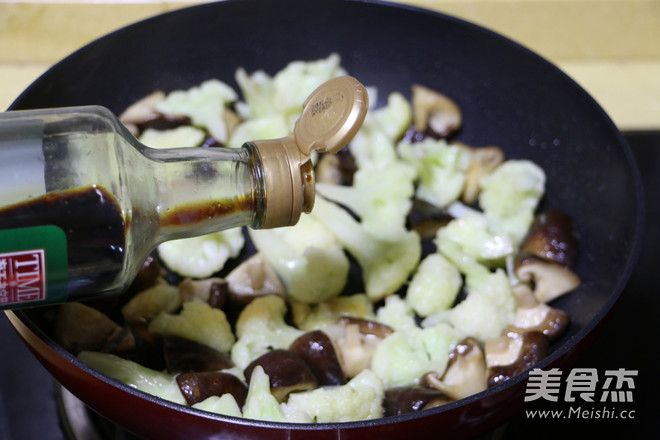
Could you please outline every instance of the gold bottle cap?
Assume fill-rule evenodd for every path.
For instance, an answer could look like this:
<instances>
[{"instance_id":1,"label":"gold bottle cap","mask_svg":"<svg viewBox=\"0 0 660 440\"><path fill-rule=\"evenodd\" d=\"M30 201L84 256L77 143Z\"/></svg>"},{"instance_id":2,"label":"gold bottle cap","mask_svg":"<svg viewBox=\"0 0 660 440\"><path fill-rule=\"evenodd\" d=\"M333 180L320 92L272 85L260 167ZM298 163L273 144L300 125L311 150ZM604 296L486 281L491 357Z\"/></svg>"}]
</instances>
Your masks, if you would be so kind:
<instances>
[{"instance_id":1,"label":"gold bottle cap","mask_svg":"<svg viewBox=\"0 0 660 440\"><path fill-rule=\"evenodd\" d=\"M368 95L364 86L354 78L349 76L343 76L329 80L316 89L307 99L303 105L303 111L301 116L296 122L294 128L294 135L295 141L302 152L310 155L313 151L335 153L344 148L359 130L366 115L368 106Z\"/></svg>"},{"instance_id":2,"label":"gold bottle cap","mask_svg":"<svg viewBox=\"0 0 660 440\"><path fill-rule=\"evenodd\" d=\"M310 212L314 204L315 192L315 179L310 157L313 151L335 153L339 151L347 145L361 127L368 109L368 95L365 87L353 77L343 76L328 80L312 92L303 105L303 113L295 123L293 137L252 142L260 153L264 173L266 201L266 214L261 228L271 228L296 224L302 212Z\"/></svg>"}]
</instances>

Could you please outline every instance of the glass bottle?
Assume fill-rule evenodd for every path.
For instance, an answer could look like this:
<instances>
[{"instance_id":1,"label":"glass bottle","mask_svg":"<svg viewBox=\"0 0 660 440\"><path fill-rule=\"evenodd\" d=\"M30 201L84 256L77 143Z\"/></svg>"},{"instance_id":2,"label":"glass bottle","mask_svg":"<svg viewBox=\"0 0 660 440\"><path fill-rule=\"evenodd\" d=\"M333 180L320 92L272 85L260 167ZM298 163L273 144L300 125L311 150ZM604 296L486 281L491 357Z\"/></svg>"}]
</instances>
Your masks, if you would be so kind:
<instances>
[{"instance_id":1,"label":"glass bottle","mask_svg":"<svg viewBox=\"0 0 660 440\"><path fill-rule=\"evenodd\" d=\"M108 109L98 106L9 112L0 115L0 309L19 308L120 293L130 285L148 255L159 243L246 225L255 228L269 228L296 224L301 214L312 209L315 194L313 169L310 158L312 151L335 152L344 147L359 128L366 114L368 99L365 88L353 77L340 77L327 82L314 91L303 105L303 111L294 128L293 136L279 139L247 142L240 148L199 148L151 149L138 142Z\"/></svg>"}]
</instances>

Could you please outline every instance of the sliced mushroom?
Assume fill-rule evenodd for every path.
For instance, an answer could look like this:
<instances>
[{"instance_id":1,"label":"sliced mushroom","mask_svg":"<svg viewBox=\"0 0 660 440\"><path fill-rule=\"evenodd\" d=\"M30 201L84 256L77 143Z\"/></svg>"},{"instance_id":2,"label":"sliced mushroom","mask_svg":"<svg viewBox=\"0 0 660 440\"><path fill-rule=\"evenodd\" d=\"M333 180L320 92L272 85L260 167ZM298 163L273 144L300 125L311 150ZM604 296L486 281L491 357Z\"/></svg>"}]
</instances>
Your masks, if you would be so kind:
<instances>
[{"instance_id":1,"label":"sliced mushroom","mask_svg":"<svg viewBox=\"0 0 660 440\"><path fill-rule=\"evenodd\" d=\"M559 211L549 211L538 215L530 227L529 231L521 247L521 251L534 255L542 259L552 261L564 266L573 267L577 258L578 248L578 242L572 220L569 216Z\"/></svg>"},{"instance_id":2,"label":"sliced mushroom","mask_svg":"<svg viewBox=\"0 0 660 440\"><path fill-rule=\"evenodd\" d=\"M343 371L347 378L353 378L362 371L370 367L373 355L377 347L383 339L393 332L390 327L373 321L357 318L349 317L345 317L340 320L338 328L339 332L335 340L340 356L339 356Z\"/></svg>"},{"instance_id":3,"label":"sliced mushroom","mask_svg":"<svg viewBox=\"0 0 660 440\"><path fill-rule=\"evenodd\" d=\"M233 270L229 274L225 279L228 283L229 297L230 303L235 306L244 307L256 297L267 295L274 295L285 296L285 290L277 275L270 265L264 259L261 254L257 253L246 260Z\"/></svg>"},{"instance_id":4,"label":"sliced mushroom","mask_svg":"<svg viewBox=\"0 0 660 440\"><path fill-rule=\"evenodd\" d=\"M413 124L416 130L421 133L430 132L433 137L447 138L456 132L462 126L462 117L461 110L455 102L446 96L438 92L421 85L412 85Z\"/></svg>"},{"instance_id":5,"label":"sliced mushroom","mask_svg":"<svg viewBox=\"0 0 660 440\"><path fill-rule=\"evenodd\" d=\"M297 355L305 361L317 379L319 386L338 385L343 385L346 381L337 353L331 340L327 334L320 330L315 330L304 334L296 339L289 348L290 351Z\"/></svg>"},{"instance_id":6,"label":"sliced mushroom","mask_svg":"<svg viewBox=\"0 0 660 440\"><path fill-rule=\"evenodd\" d=\"M80 303L70 302L59 307L56 320L55 331L55 339L65 349L75 354L83 350L117 353L125 352L135 348L135 339L131 331L126 327L120 326L112 320L108 316L93 308Z\"/></svg>"},{"instance_id":7,"label":"sliced mushroom","mask_svg":"<svg viewBox=\"0 0 660 440\"><path fill-rule=\"evenodd\" d=\"M319 155L319 159L315 168L316 180L320 182L342 185L351 185L353 181L353 176L358 169L352 156L345 147L336 154L328 154L324 153Z\"/></svg>"},{"instance_id":8,"label":"sliced mushroom","mask_svg":"<svg viewBox=\"0 0 660 440\"><path fill-rule=\"evenodd\" d=\"M163 338L163 352L167 370L172 373L179 372L193 372L216 371L231 368L234 364L228 356L206 345L180 337L172 336L167 336Z\"/></svg>"},{"instance_id":9,"label":"sliced mushroom","mask_svg":"<svg viewBox=\"0 0 660 440\"><path fill-rule=\"evenodd\" d=\"M238 114L229 108L225 108L223 114L223 120L227 129L227 133L228 139L236 128L242 121ZM219 142L218 140L215 141Z\"/></svg>"},{"instance_id":10,"label":"sliced mushroom","mask_svg":"<svg viewBox=\"0 0 660 440\"><path fill-rule=\"evenodd\" d=\"M474 148L468 147L471 153L471 161L465 177L465 183L462 197L462 201L467 204L473 204L477 202L480 190L480 182L481 178L491 172L504 161L505 157L504 153L499 147L493 146Z\"/></svg>"},{"instance_id":11,"label":"sliced mushroom","mask_svg":"<svg viewBox=\"0 0 660 440\"><path fill-rule=\"evenodd\" d=\"M387 417L400 415L442 405L451 402L451 398L439 391L435 389L418 386L403 386L393 388L386 390L383 403L384 411L384 415Z\"/></svg>"},{"instance_id":12,"label":"sliced mushroom","mask_svg":"<svg viewBox=\"0 0 660 440\"><path fill-rule=\"evenodd\" d=\"M527 284L519 283L511 287L512 291L517 300L518 306L514 320L513 325L509 330L520 332L525 331L538 331L544 334L551 341L555 340L567 329L570 322L569 315L562 310L551 307L544 303L537 301L533 293Z\"/></svg>"},{"instance_id":13,"label":"sliced mushroom","mask_svg":"<svg viewBox=\"0 0 660 440\"><path fill-rule=\"evenodd\" d=\"M340 317L339 323L346 326L351 325L357 325L361 334L372 335L384 339L395 331L387 325L371 320L349 316Z\"/></svg>"},{"instance_id":14,"label":"sliced mushroom","mask_svg":"<svg viewBox=\"0 0 660 440\"><path fill-rule=\"evenodd\" d=\"M534 366L547 356L549 343L547 338L542 333L535 331L526 331L522 333L510 331L504 335L485 342L485 352L487 371L487 385L491 387L511 378Z\"/></svg>"},{"instance_id":15,"label":"sliced mushroom","mask_svg":"<svg viewBox=\"0 0 660 440\"><path fill-rule=\"evenodd\" d=\"M293 323L300 329L307 331L311 331L320 328L332 326L338 323L342 316L352 316L367 319L375 318L372 301L366 294L343 295L315 304L304 303L293 300L290 305Z\"/></svg>"},{"instance_id":16,"label":"sliced mushroom","mask_svg":"<svg viewBox=\"0 0 660 440\"><path fill-rule=\"evenodd\" d=\"M233 396L240 408L244 405L247 395L248 390L246 385L242 381L232 374L221 372L192 372L190 373L182 373L176 377L177 383L187 403L191 405L201 402L212 396L221 396L228 393Z\"/></svg>"},{"instance_id":17,"label":"sliced mushroom","mask_svg":"<svg viewBox=\"0 0 660 440\"><path fill-rule=\"evenodd\" d=\"M436 372L430 372L425 375L422 380L423 385L440 391L452 399L457 400L485 390L487 388L486 375L486 364L483 352L478 342L473 338L466 338L454 348L450 355L447 369L441 378Z\"/></svg>"},{"instance_id":18,"label":"sliced mushroom","mask_svg":"<svg viewBox=\"0 0 660 440\"><path fill-rule=\"evenodd\" d=\"M540 302L547 303L566 293L571 291L578 287L581 282L579 276L570 269L562 265L551 261L543 260L537 257L531 256L523 256L516 261L515 270L516 275L521 281L532 284L535 298Z\"/></svg>"},{"instance_id":19,"label":"sliced mushroom","mask_svg":"<svg viewBox=\"0 0 660 440\"><path fill-rule=\"evenodd\" d=\"M159 103L165 99L165 92L158 90L144 97L125 109L123 113L120 114L119 119L129 130L132 134L137 136L139 134L139 130L138 126L143 123L158 116L158 112L156 109Z\"/></svg>"},{"instance_id":20,"label":"sliced mushroom","mask_svg":"<svg viewBox=\"0 0 660 440\"><path fill-rule=\"evenodd\" d=\"M261 366L266 374L268 375L272 394L279 402L284 402L290 393L300 391L310 390L316 388L318 384L317 379L305 361L299 356L288 350L278 349L274 349L261 356L249 364L244 371L244 375L249 382L253 371L256 366Z\"/></svg>"},{"instance_id":21,"label":"sliced mushroom","mask_svg":"<svg viewBox=\"0 0 660 440\"><path fill-rule=\"evenodd\" d=\"M210 278L199 280L195 280L187 278L182 281L179 285L179 290L182 302L187 302L195 300L200 300L207 303L212 307L222 309L228 300L229 294L228 282L221 278Z\"/></svg>"},{"instance_id":22,"label":"sliced mushroom","mask_svg":"<svg viewBox=\"0 0 660 440\"><path fill-rule=\"evenodd\" d=\"M417 232L423 240L429 240L435 237L439 229L447 225L453 218L445 208L441 209L423 200L415 199L414 198L412 208L407 217L407 221L411 228Z\"/></svg>"},{"instance_id":23,"label":"sliced mushroom","mask_svg":"<svg viewBox=\"0 0 660 440\"><path fill-rule=\"evenodd\" d=\"M127 296L131 296L139 292L147 289L159 283L162 279L163 272L158 260L154 255L149 255L145 260L135 279L125 294Z\"/></svg>"}]
</instances>

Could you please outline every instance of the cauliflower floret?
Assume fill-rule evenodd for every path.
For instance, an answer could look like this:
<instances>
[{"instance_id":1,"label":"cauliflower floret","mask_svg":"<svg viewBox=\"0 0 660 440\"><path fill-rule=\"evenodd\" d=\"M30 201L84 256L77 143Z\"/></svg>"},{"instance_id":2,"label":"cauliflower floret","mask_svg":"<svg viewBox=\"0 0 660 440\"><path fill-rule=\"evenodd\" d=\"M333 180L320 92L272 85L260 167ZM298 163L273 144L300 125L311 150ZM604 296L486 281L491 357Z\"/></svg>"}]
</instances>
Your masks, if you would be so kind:
<instances>
[{"instance_id":1,"label":"cauliflower floret","mask_svg":"<svg viewBox=\"0 0 660 440\"><path fill-rule=\"evenodd\" d=\"M287 121L287 126L291 127L302 111L301 103L321 84L335 77L346 74L340 65L340 57L336 54L331 54L326 58L313 61L294 61L290 63L273 77L271 77L263 71L257 71L250 75L240 67L236 72L235 78L246 101L238 104L237 109L240 115L246 119L256 119L278 115L285 117Z\"/></svg>"},{"instance_id":2,"label":"cauliflower floret","mask_svg":"<svg viewBox=\"0 0 660 440\"><path fill-rule=\"evenodd\" d=\"M252 361L272 349L288 349L292 342L305 332L286 324L284 319L287 309L286 304L280 296L269 295L254 299L240 314L236 324L236 333L239 339L231 349L231 358L235 365L242 369L246 368Z\"/></svg>"},{"instance_id":3,"label":"cauliflower floret","mask_svg":"<svg viewBox=\"0 0 660 440\"><path fill-rule=\"evenodd\" d=\"M440 253L433 253L424 258L420 264L407 289L406 300L419 316L425 317L437 312L451 307L462 287L463 280L459 270Z\"/></svg>"},{"instance_id":4,"label":"cauliflower floret","mask_svg":"<svg viewBox=\"0 0 660 440\"><path fill-rule=\"evenodd\" d=\"M475 260L490 265L502 265L506 257L513 255L516 249L508 234L497 233L490 231L488 219L481 213L474 211L459 218L455 218L437 232L435 242L441 253L445 253L450 245L456 247L458 252ZM453 264L461 265L453 260Z\"/></svg>"},{"instance_id":5,"label":"cauliflower floret","mask_svg":"<svg viewBox=\"0 0 660 440\"><path fill-rule=\"evenodd\" d=\"M113 354L87 351L83 351L77 356L81 361L105 375L120 381L132 387L149 394L180 404L185 405L186 402L173 375L150 369L130 360L124 359Z\"/></svg>"},{"instance_id":6,"label":"cauliflower floret","mask_svg":"<svg viewBox=\"0 0 660 440\"><path fill-rule=\"evenodd\" d=\"M179 289L175 286L160 281L159 283L140 292L134 296L123 306L121 311L124 319L127 323L134 324L144 324L149 322L163 311L171 313L181 306L182 301Z\"/></svg>"},{"instance_id":7,"label":"cauliflower floret","mask_svg":"<svg viewBox=\"0 0 660 440\"><path fill-rule=\"evenodd\" d=\"M378 345L372 359L371 368L383 382L386 388L416 384L423 375L431 371L436 371L441 376L445 371L451 350L456 343L458 339L453 329L449 325L441 324L425 328L412 328L396 331L387 337Z\"/></svg>"},{"instance_id":8,"label":"cauliflower floret","mask_svg":"<svg viewBox=\"0 0 660 440\"><path fill-rule=\"evenodd\" d=\"M528 160L509 160L504 162L480 181L481 191L479 198L479 203L485 214L491 229L497 233L509 235L515 245L519 245L525 237L534 217L534 212L545 191L545 173L539 166Z\"/></svg>"},{"instance_id":9,"label":"cauliflower floret","mask_svg":"<svg viewBox=\"0 0 660 440\"><path fill-rule=\"evenodd\" d=\"M387 106L368 112L360 130L351 142L350 152L359 168L372 165L380 166L390 164L397 161L395 142L402 137L412 121L412 110L409 102L399 93L394 92L388 96Z\"/></svg>"},{"instance_id":10,"label":"cauliflower floret","mask_svg":"<svg viewBox=\"0 0 660 440\"><path fill-rule=\"evenodd\" d=\"M182 276L196 278L206 278L217 272L223 268L228 259L237 257L246 242L241 228L230 229L196 237L174 240L163 243L158 246L158 254L168 268Z\"/></svg>"},{"instance_id":11,"label":"cauliflower floret","mask_svg":"<svg viewBox=\"0 0 660 440\"><path fill-rule=\"evenodd\" d=\"M418 186L416 192L416 198L427 202L436 207L443 208L458 199L462 193L471 159L470 151L458 145L450 145L443 139L437 140L430 138L426 138L422 141L416 143L400 142L397 147L398 153L402 159L413 166L417 171Z\"/></svg>"},{"instance_id":12,"label":"cauliflower floret","mask_svg":"<svg viewBox=\"0 0 660 440\"><path fill-rule=\"evenodd\" d=\"M251 376L245 404L243 408L243 417L251 419L280 422L285 421L285 417L278 401L272 394L270 390L270 381L262 366L258 365L254 369Z\"/></svg>"},{"instance_id":13,"label":"cauliflower floret","mask_svg":"<svg viewBox=\"0 0 660 440\"><path fill-rule=\"evenodd\" d=\"M250 230L250 236L255 246L279 276L289 296L297 301L309 303L317 303L335 297L341 293L346 283L350 266L349 261L335 237L324 225L311 216L304 215L295 226L274 229Z\"/></svg>"},{"instance_id":14,"label":"cauliflower floret","mask_svg":"<svg viewBox=\"0 0 660 440\"><path fill-rule=\"evenodd\" d=\"M320 183L316 185L318 193L327 198L347 207L360 218L364 230L378 239L391 239L397 234L405 233L405 222L412 205L411 197L414 193L413 181L415 174L414 168L400 162L393 162L386 165L366 165L358 169L353 178L353 186L346 186ZM383 175L387 175L387 179L383 179Z\"/></svg>"},{"instance_id":15,"label":"cauliflower floret","mask_svg":"<svg viewBox=\"0 0 660 440\"><path fill-rule=\"evenodd\" d=\"M195 147L201 145L207 136L204 131L191 126L182 126L168 130L163 130L147 129L141 134L139 139L141 143L151 148L162 149L188 147Z\"/></svg>"},{"instance_id":16,"label":"cauliflower floret","mask_svg":"<svg viewBox=\"0 0 660 440\"><path fill-rule=\"evenodd\" d=\"M335 325L341 317L347 316L365 319L375 319L375 315L373 309L373 304L366 294L353 294L355 295L341 296L313 305L307 303L293 302L292 307L293 321L298 328L306 331L310 331Z\"/></svg>"},{"instance_id":17,"label":"cauliflower floret","mask_svg":"<svg viewBox=\"0 0 660 440\"><path fill-rule=\"evenodd\" d=\"M185 115L191 118L193 124L207 128L211 135L220 142L227 142L228 132L223 116L226 105L238 99L236 92L225 83L216 79L211 79L187 90L179 90L169 93L164 100L158 103L157 110L163 114Z\"/></svg>"},{"instance_id":18,"label":"cauliflower floret","mask_svg":"<svg viewBox=\"0 0 660 440\"><path fill-rule=\"evenodd\" d=\"M377 318L378 322L385 324L395 330L408 330L417 328L414 311L406 301L396 294L387 298L384 305L377 310Z\"/></svg>"},{"instance_id":19,"label":"cauliflower floret","mask_svg":"<svg viewBox=\"0 0 660 440\"><path fill-rule=\"evenodd\" d=\"M279 115L275 115L254 119L250 119L242 122L234 128L226 146L233 148L240 148L246 142L261 139L276 139L290 135L290 129L285 118Z\"/></svg>"},{"instance_id":20,"label":"cauliflower floret","mask_svg":"<svg viewBox=\"0 0 660 440\"><path fill-rule=\"evenodd\" d=\"M322 388L304 392L294 393L289 396L288 402L281 405L287 421L291 422L312 423L333 423L380 418L383 414L382 403L384 396L384 390L383 385L377 376L370 370L364 370L346 384L334 387Z\"/></svg>"},{"instance_id":21,"label":"cauliflower floret","mask_svg":"<svg viewBox=\"0 0 660 440\"><path fill-rule=\"evenodd\" d=\"M508 325L513 324L515 318L516 304L507 275L504 270L498 269L492 273L482 266L480 270L473 270L466 276L466 289L468 293L466 298L453 308L447 311L442 311L428 317L422 322L422 326L435 325L439 322L448 322L453 326L460 337L473 337L482 343L489 339L499 337Z\"/></svg>"},{"instance_id":22,"label":"cauliflower floret","mask_svg":"<svg viewBox=\"0 0 660 440\"><path fill-rule=\"evenodd\" d=\"M183 309L179 314L175 315L167 313L160 313L149 325L148 330L154 334L177 336L201 343L224 353L229 353L235 338L225 314L222 310L212 307L208 304L198 300L183 303Z\"/></svg>"},{"instance_id":23,"label":"cauliflower floret","mask_svg":"<svg viewBox=\"0 0 660 440\"><path fill-rule=\"evenodd\" d=\"M232 394L227 393L220 396L211 396L201 402L194 404L193 407L200 410L236 417L242 417L241 410Z\"/></svg>"},{"instance_id":24,"label":"cauliflower floret","mask_svg":"<svg viewBox=\"0 0 660 440\"><path fill-rule=\"evenodd\" d=\"M515 297L513 296L507 275L501 268L482 279L475 279L470 277L466 279L467 298L452 309L450 320L452 324L463 337L472 336L482 342L500 336L506 327L514 322L516 305Z\"/></svg>"},{"instance_id":25,"label":"cauliflower floret","mask_svg":"<svg viewBox=\"0 0 660 440\"><path fill-rule=\"evenodd\" d=\"M414 231L404 231L389 240L379 239L365 231L362 225L345 210L337 205L322 198L317 198L312 215L322 222L326 227L332 231L339 242L355 257L363 272L366 294L374 301L387 297L398 290L407 280L410 273L414 270L421 258L421 240L419 234Z\"/></svg>"}]
</instances>

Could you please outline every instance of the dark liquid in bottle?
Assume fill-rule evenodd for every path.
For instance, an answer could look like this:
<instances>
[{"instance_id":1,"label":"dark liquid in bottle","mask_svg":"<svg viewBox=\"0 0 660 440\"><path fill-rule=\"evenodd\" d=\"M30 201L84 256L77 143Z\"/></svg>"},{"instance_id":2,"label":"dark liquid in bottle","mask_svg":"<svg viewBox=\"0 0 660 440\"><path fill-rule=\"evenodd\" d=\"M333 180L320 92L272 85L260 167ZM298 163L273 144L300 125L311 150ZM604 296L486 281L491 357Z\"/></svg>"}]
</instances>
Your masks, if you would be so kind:
<instances>
[{"instance_id":1,"label":"dark liquid in bottle","mask_svg":"<svg viewBox=\"0 0 660 440\"><path fill-rule=\"evenodd\" d=\"M86 187L76 189L52 193L30 201L0 209L0 229L8 229L44 225L55 225L63 230L67 238L69 289L70 299L75 299L84 294L101 293L121 271L125 250L125 240L126 224L116 200L101 187Z\"/></svg>"}]
</instances>

